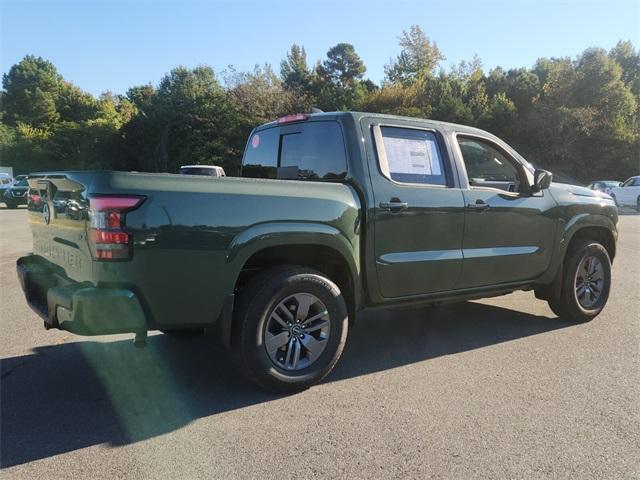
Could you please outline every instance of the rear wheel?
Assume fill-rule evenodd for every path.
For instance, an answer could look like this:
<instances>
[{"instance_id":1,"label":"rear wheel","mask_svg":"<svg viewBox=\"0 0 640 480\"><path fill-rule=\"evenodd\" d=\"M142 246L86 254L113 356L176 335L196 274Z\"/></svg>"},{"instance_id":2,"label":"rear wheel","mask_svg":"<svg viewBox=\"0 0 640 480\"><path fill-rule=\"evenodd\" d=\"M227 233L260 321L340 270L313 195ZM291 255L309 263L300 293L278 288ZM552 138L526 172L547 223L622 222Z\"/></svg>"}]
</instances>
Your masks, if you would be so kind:
<instances>
[{"instance_id":1,"label":"rear wheel","mask_svg":"<svg viewBox=\"0 0 640 480\"><path fill-rule=\"evenodd\" d=\"M346 303L338 286L320 272L296 266L283 266L269 269L254 277L239 295L239 302L234 321L235 331L232 345L236 362L242 372L250 381L267 390L281 393L299 391L319 382L333 369L343 351L348 331L348 316Z\"/></svg>"},{"instance_id":2,"label":"rear wheel","mask_svg":"<svg viewBox=\"0 0 640 480\"><path fill-rule=\"evenodd\" d=\"M589 321L597 316L605 306L609 296L611 280L611 265L609 256L605 248L595 241L579 239L571 243L563 268L562 288L560 298L556 300L549 300L549 307L562 319L577 322L584 322Z\"/></svg>"}]
</instances>

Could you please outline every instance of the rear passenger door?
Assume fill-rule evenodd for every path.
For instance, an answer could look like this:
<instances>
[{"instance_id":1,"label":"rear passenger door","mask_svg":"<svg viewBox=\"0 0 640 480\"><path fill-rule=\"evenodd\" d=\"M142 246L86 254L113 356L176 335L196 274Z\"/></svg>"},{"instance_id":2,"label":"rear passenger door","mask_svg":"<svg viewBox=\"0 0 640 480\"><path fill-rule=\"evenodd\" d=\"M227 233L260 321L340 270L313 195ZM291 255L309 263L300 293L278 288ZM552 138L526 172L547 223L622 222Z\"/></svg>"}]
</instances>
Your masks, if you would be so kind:
<instances>
[{"instance_id":1,"label":"rear passenger door","mask_svg":"<svg viewBox=\"0 0 640 480\"><path fill-rule=\"evenodd\" d=\"M380 296L388 299L423 295L452 289L461 273L462 263L462 241L464 222L464 198L454 176L447 148L441 133L418 122L400 120L389 123L377 123L376 119L366 118L361 120L367 152L374 204L368 211L372 214L375 267Z\"/></svg>"}]
</instances>

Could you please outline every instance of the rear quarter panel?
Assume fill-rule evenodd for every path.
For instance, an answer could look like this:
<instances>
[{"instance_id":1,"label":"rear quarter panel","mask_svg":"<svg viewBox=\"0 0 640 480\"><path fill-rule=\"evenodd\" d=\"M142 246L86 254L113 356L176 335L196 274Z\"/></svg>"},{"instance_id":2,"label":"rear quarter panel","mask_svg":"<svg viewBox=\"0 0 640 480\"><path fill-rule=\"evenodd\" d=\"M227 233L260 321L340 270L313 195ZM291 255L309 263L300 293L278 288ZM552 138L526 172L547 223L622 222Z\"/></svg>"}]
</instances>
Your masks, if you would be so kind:
<instances>
[{"instance_id":1,"label":"rear quarter panel","mask_svg":"<svg viewBox=\"0 0 640 480\"><path fill-rule=\"evenodd\" d=\"M267 246L289 244L308 244L332 247L345 256L357 275L359 250L359 200L353 189L347 185L334 183L224 178L177 177L172 175L114 173L96 180L92 186L92 193L133 193L148 197L141 208L127 214L127 226L134 234L134 254L131 262L95 263L94 278L98 284L126 286L139 293L154 327L209 325L215 322L221 311L226 295L233 292L235 282L244 263L252 254Z\"/></svg>"}]
</instances>

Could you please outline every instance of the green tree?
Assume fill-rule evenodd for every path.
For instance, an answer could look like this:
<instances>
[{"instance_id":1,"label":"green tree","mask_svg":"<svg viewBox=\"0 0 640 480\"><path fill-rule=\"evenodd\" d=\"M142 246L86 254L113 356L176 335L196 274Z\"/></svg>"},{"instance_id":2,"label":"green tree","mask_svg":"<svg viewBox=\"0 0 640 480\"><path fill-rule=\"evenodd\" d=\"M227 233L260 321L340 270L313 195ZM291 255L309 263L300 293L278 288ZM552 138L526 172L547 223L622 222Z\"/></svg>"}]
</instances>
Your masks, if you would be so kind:
<instances>
[{"instance_id":1,"label":"green tree","mask_svg":"<svg viewBox=\"0 0 640 480\"><path fill-rule=\"evenodd\" d=\"M4 92L2 101L3 121L15 126L19 121L39 128L46 128L59 119L59 115L56 108L56 102L58 97L61 77L52 63L40 57L28 55L17 64L12 66L8 73L3 75L3 86Z\"/></svg>"},{"instance_id":2,"label":"green tree","mask_svg":"<svg viewBox=\"0 0 640 480\"><path fill-rule=\"evenodd\" d=\"M348 43L340 43L329 49L326 60L317 66L317 71L320 76L327 81L337 86L344 88L353 86L357 81L362 79L366 69L362 60L356 52L354 46Z\"/></svg>"},{"instance_id":3,"label":"green tree","mask_svg":"<svg viewBox=\"0 0 640 480\"><path fill-rule=\"evenodd\" d=\"M622 79L625 84L628 85L636 97L640 96L640 52L635 49L631 41L619 41L609 54L612 59L622 68Z\"/></svg>"},{"instance_id":4,"label":"green tree","mask_svg":"<svg viewBox=\"0 0 640 480\"><path fill-rule=\"evenodd\" d=\"M371 86L370 82L362 80L366 67L352 45L347 43L339 43L327 51L327 57L323 62L316 65L312 88L319 107L324 110L348 110L356 108L364 102Z\"/></svg>"},{"instance_id":5,"label":"green tree","mask_svg":"<svg viewBox=\"0 0 640 480\"><path fill-rule=\"evenodd\" d=\"M401 83L405 84L410 83L421 77L432 75L439 63L445 59L436 43L430 40L418 25L412 25L407 33L405 30L399 38L399 44L402 49L396 59L385 66L385 70L386 80L390 83Z\"/></svg>"},{"instance_id":6,"label":"green tree","mask_svg":"<svg viewBox=\"0 0 640 480\"><path fill-rule=\"evenodd\" d=\"M305 48L294 44L290 49L285 60L281 61L280 68L281 77L285 88L290 89L298 90L302 92L307 92L310 90L312 81L312 73L308 66Z\"/></svg>"}]
</instances>

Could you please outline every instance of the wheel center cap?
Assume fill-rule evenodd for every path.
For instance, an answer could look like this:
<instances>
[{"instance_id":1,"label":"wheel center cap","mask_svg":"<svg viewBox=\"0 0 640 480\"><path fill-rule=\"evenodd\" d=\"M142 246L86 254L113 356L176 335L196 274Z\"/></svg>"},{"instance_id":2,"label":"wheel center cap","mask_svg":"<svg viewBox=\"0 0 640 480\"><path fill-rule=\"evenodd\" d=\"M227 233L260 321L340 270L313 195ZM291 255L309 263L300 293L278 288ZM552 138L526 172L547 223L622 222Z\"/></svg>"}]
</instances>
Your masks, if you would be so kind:
<instances>
[{"instance_id":1,"label":"wheel center cap","mask_svg":"<svg viewBox=\"0 0 640 480\"><path fill-rule=\"evenodd\" d=\"M299 325L293 325L290 329L290 334L296 336L300 335L303 331L302 327Z\"/></svg>"}]
</instances>

